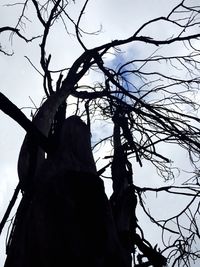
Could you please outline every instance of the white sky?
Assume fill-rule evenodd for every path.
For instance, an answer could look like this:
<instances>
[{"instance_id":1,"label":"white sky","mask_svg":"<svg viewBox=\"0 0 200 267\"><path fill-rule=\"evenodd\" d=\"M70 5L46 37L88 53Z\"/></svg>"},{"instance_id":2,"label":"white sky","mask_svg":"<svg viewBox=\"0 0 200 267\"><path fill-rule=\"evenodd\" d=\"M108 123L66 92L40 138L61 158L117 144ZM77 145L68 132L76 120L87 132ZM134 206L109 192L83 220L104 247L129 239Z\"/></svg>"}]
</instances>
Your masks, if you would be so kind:
<instances>
[{"instance_id":1,"label":"white sky","mask_svg":"<svg viewBox=\"0 0 200 267\"><path fill-rule=\"evenodd\" d=\"M170 0L102 0L91 0L88 6L87 12L82 21L83 29L90 32L98 30L102 24L103 27L101 35L88 36L84 39L85 43L88 47L92 47L114 39L125 38L129 36L142 24L146 21L155 17L166 15L173 5L180 1ZM33 107L33 105L29 98L30 96L38 106L43 96L42 81L41 76L32 68L27 60L24 56L28 56L37 67L41 70L39 66L39 51L38 40L33 44L27 44L23 41L15 37L12 46L8 45L7 40L7 34L0 35L0 42L3 48L7 46L7 52L14 50L15 54L11 57L7 57L0 53L0 91L5 94L8 98L20 108ZM25 132L20 126L0 111L0 217L1 219L13 193L18 181L17 172L17 162L19 151ZM73 61L81 54L82 50L73 37L68 35L63 36L64 27L56 24L56 30L49 38L48 47L51 54L52 52L52 68L57 69L70 66ZM138 167L134 167L135 176L139 184L158 186L163 183L147 162L142 169ZM14 0L1 0L0 7L0 27L8 25L15 26L20 14L15 11L20 9L13 7L5 8L3 4L19 2ZM155 205L159 214L165 215L166 210L170 211L175 206L181 204L180 200L175 204L173 198L166 203L164 197L151 199L151 203ZM176 162L182 167L186 166L188 159L185 153L175 147L167 148L165 152L173 157L176 153ZM150 29L154 36L169 37L171 34L171 27L166 28L161 23ZM0 236L0 266L3 266L5 255L5 243L6 227L3 235ZM149 221L144 221L143 225L147 226L149 230L146 237L156 241L159 235L155 233L154 228L149 229ZM39 23L34 23L34 16L33 23L25 29L29 38L29 30L36 33L40 27ZM77 6L72 4L71 11L72 18L76 20L78 12ZM147 50L141 51L135 46L131 46L129 51L133 53L149 53ZM23 109L23 110L30 119L31 109ZM32 6L30 5L28 12L33 15ZM165 203L164 209L160 202ZM83 1L77 1L77 3L83 3ZM145 218L142 214L140 218Z\"/></svg>"}]
</instances>

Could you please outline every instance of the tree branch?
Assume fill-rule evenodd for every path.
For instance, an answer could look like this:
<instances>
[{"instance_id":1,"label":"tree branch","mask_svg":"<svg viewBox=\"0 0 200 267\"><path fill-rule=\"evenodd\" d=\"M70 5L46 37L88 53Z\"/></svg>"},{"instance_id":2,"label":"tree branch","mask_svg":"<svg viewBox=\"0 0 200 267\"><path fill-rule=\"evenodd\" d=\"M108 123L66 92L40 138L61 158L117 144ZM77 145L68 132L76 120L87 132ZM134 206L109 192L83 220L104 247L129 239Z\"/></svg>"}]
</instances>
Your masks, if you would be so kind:
<instances>
[{"instance_id":1,"label":"tree branch","mask_svg":"<svg viewBox=\"0 0 200 267\"><path fill-rule=\"evenodd\" d=\"M34 125L20 110L17 106L12 103L6 96L1 93L0 94L0 109L6 114L18 123L27 133L32 135L33 137L37 142L46 152L50 150L50 148L47 137L44 136Z\"/></svg>"},{"instance_id":2,"label":"tree branch","mask_svg":"<svg viewBox=\"0 0 200 267\"><path fill-rule=\"evenodd\" d=\"M20 184L19 182L15 190L11 200L10 201L10 202L2 219L0 223L0 236L3 229L6 222L7 221L11 211L15 203L20 190Z\"/></svg>"},{"instance_id":3,"label":"tree branch","mask_svg":"<svg viewBox=\"0 0 200 267\"><path fill-rule=\"evenodd\" d=\"M10 31L17 34L18 36L27 42L30 42L39 37L40 37L42 36L37 36L30 39L28 39L21 34L20 34L19 30L20 31L19 29L7 26L5 27L1 27L0 30L0 35L2 32L9 31Z\"/></svg>"}]
</instances>

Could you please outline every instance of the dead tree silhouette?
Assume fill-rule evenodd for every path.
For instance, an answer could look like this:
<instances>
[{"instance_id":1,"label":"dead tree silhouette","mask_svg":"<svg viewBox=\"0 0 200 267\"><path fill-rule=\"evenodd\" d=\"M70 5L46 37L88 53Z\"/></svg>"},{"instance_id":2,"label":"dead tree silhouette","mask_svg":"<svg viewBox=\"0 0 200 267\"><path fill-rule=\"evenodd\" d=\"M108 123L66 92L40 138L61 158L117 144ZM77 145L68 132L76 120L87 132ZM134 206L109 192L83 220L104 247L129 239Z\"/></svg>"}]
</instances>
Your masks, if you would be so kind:
<instances>
[{"instance_id":1,"label":"dead tree silhouette","mask_svg":"<svg viewBox=\"0 0 200 267\"><path fill-rule=\"evenodd\" d=\"M125 266L146 267L150 266L161 267L168 261L172 266L187 266L200 259L198 247L199 233L197 224L199 217L199 161L200 157L199 104L194 98L199 94L199 49L195 48L200 35L197 29L200 24L200 7L183 0L171 7L167 14L163 15L157 7L160 15L151 19L147 18L136 28L127 25L130 32L122 36L117 34L93 43L88 39L97 35L90 32L90 20L85 31L82 19L86 13L86 7L90 1L86 0L83 5L78 1L50 0L44 1L34 0L21 3L10 3L7 7L21 6L17 12L17 27L6 26L0 28L0 33L10 32L27 43L38 39L40 52L35 62L35 42L30 51L31 58L25 57L41 76L41 86L45 93L46 100L35 115L32 122L0 93L0 108L23 127L28 132L22 145L18 164L19 184L0 225L0 234L20 189L22 193L22 200L18 209L7 246L7 259L4 267L51 267L65 264L74 267L81 265L96 267ZM171 185L157 187L148 174L141 177L137 173L137 162L141 166L149 163L166 182L175 181L176 165L172 164L173 157L164 151L161 146L175 145L187 153L188 163L193 164L191 176ZM152 193L175 197L182 196L189 199L181 210L177 209L173 215L154 214L154 210L149 208ZM109 154L102 152L104 166L100 171L96 170L90 146L90 123L94 127L96 118L110 130L105 137L99 135L95 142L96 148L109 143ZM74 36L74 44L81 47L81 53L71 60L72 49L69 43L58 38L59 47L63 46L62 53L55 42L55 50L50 48L51 38L57 35L57 27L64 28L63 37ZM101 177L108 166L112 166L108 175L113 185L113 193L110 199L106 197ZM153 228L144 226L140 211L144 214L146 219L156 227L162 241L152 240L148 236ZM75 114L88 121L87 126L77 117L70 117L65 120L65 100L76 109L68 115ZM155 26L159 24L166 28L173 26L166 33L155 31ZM76 2L75 10L79 13L76 22L70 6ZM6 55L12 55L2 46L0 52ZM13 78L8 67L9 77ZM147 193L150 197L146 203ZM83 78L88 75L86 82ZM134 167L135 177L131 163ZM59 56L63 57L62 63Z\"/></svg>"}]
</instances>

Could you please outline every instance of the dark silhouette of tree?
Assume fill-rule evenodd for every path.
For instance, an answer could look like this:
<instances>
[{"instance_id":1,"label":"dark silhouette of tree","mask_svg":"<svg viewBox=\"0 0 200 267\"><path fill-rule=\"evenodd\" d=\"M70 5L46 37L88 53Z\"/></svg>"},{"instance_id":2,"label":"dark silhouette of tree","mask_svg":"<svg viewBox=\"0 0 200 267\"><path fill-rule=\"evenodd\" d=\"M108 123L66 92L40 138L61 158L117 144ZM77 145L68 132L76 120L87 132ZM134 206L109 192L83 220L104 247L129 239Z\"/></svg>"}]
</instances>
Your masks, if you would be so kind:
<instances>
[{"instance_id":1,"label":"dark silhouette of tree","mask_svg":"<svg viewBox=\"0 0 200 267\"><path fill-rule=\"evenodd\" d=\"M65 264L76 267L82 264L92 266L116 266L159 267L167 265L172 266L189 266L200 259L199 247L199 178L198 163L200 158L199 103L195 98L199 92L199 71L200 67L198 43L200 38L199 28L200 24L200 5L184 0L175 5L167 15L154 18L144 23L127 38L114 40L93 47L87 46L84 37L89 34L81 26L83 16L87 16L86 8L90 1L86 0L81 8L77 1L53 0L41 1L27 0L22 3L11 4L7 7L20 6L21 12L16 26L5 26L0 28L1 37L6 32L10 32L12 38L19 38L28 43L40 42L40 69L27 58L36 71L42 76L45 100L34 115L32 122L11 102L0 93L0 108L23 127L27 133L20 151L18 166L19 183L0 226L2 231L20 189L22 193L22 200L18 208L7 247L6 267L25 266L57 266ZM187 152L189 160L194 168L190 177L179 184L151 187L139 185L134 171L137 165L144 168L147 161L166 182L172 180L176 182L173 164L164 149L173 144ZM54 56L48 52L48 38L58 24L64 26L66 35L72 35L83 51L72 64L60 70L53 70L51 62ZM152 193L166 195L166 199L172 196L176 197L181 196L188 200L176 214L163 218L151 213L145 200L145 196ZM99 170L96 170L90 147L90 133L96 125L96 119L100 120L102 124L109 125L108 135L95 140L94 150L105 143L110 145L110 155L106 154ZM138 217L141 209L151 223L162 229L162 242L153 245L146 237L148 230L143 228ZM26 14L31 8L36 27L40 23L37 34L27 39L24 25L33 19ZM101 178L106 176L112 180L113 192L109 200L106 196ZM173 31L171 35L160 36L154 30L157 24L162 24L165 30L168 26ZM137 45L137 51L148 50L148 55L131 53L125 54L132 45ZM87 75L95 75L99 80L84 85L83 78ZM80 11L76 20L70 15L69 8L73 5ZM1 52L7 56L13 55L1 46ZM107 59L111 54L114 59L112 62ZM75 108L69 108L74 104ZM66 109L68 113L66 120Z\"/></svg>"}]
</instances>

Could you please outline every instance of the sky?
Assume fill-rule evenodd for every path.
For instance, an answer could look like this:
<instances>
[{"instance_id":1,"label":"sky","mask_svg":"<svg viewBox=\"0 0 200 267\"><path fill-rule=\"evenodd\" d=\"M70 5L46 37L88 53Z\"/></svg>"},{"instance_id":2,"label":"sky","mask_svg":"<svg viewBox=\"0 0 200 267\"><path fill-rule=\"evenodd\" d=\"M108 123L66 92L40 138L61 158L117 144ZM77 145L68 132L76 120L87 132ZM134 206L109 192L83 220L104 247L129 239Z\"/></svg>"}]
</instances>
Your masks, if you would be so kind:
<instances>
[{"instance_id":1,"label":"sky","mask_svg":"<svg viewBox=\"0 0 200 267\"><path fill-rule=\"evenodd\" d=\"M83 37L84 42L89 49L96 46L115 39L126 38L145 22L158 16L163 16L167 15L172 6L179 2L175 0L117 0L91 0L88 5L86 12L81 21L82 28L90 32L94 32L101 29L101 34L97 35L87 35ZM31 66L26 57L30 58L34 65L40 70L39 61L39 40L28 44L16 37L9 43L7 34L0 34L0 46L10 52L14 51L14 55L11 58L0 53L0 91L4 94L24 112L29 119L31 115L31 109L34 109L34 104L38 107L43 97L42 78L40 74ZM17 162L21 144L25 135L25 131L14 121L0 111L0 217L1 219L18 183L17 170ZM52 55L52 60L51 67L55 70L69 67L73 62L83 51L82 49L71 34L62 36L65 28L56 22L54 32L49 36L48 43L48 50ZM156 172L149 163L145 163L144 167L140 168L136 164L134 170L137 184L143 186L158 186L163 185L163 181L158 176ZM8 25L14 27L19 17L21 6L6 7L5 5L9 3L13 4L18 1L12 0L1 0L0 7L0 27ZM156 211L161 217L165 215L166 210L173 213L173 209L178 208L184 203L182 199L176 198L176 204L173 197L168 198L168 204L163 207L160 203L166 203L166 196L152 194L148 196L150 200L150 205L156 207ZM175 146L164 147L167 154L173 158L174 162L182 168L189 167L187 154ZM166 28L161 24L156 24L151 29L149 28L144 33L151 32L153 36L165 38L171 36L172 30L170 27ZM24 30L24 34L30 37L29 32L40 32L41 25L37 22L35 24L35 13L31 4L27 10L31 17L33 23L28 23ZM126 56L143 57L151 54L153 47L148 47L144 49L138 49L137 44L127 47L127 52ZM5 259L5 242L8 222L3 233L0 237L0 266L2 266ZM77 1L77 5L72 4L69 10L70 14L74 20L77 20L78 14L84 1ZM157 240L159 237L159 230L156 235L153 226L146 235L151 240ZM142 225L147 228L149 224L144 215L139 211L140 220ZM107 59L108 64L117 64L117 60L110 55ZM111 195L111 182L105 182L107 194ZM94 135L98 136L102 124L98 124L94 130ZM109 153L109 146L105 145L103 149L107 153ZM94 78L85 77L84 83ZM71 33L73 28L69 25L68 29ZM103 157L100 153L94 157ZM178 178L179 179L185 179L186 175ZM11 216L12 217L15 211L14 209ZM109 126L107 130L109 133Z\"/></svg>"}]
</instances>

